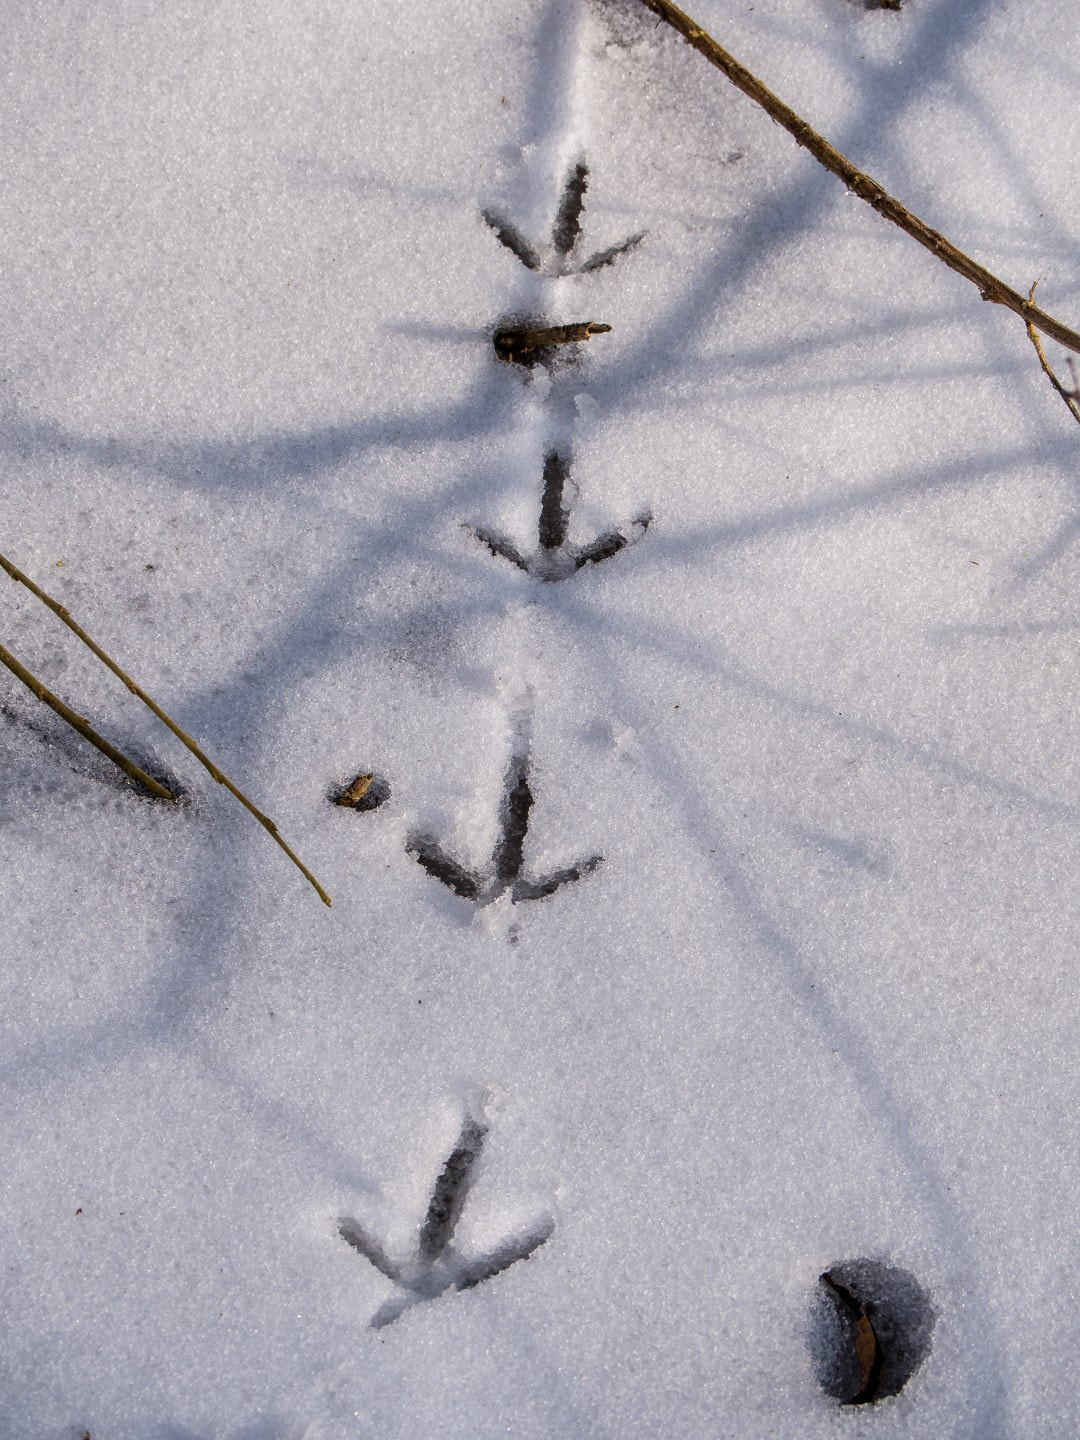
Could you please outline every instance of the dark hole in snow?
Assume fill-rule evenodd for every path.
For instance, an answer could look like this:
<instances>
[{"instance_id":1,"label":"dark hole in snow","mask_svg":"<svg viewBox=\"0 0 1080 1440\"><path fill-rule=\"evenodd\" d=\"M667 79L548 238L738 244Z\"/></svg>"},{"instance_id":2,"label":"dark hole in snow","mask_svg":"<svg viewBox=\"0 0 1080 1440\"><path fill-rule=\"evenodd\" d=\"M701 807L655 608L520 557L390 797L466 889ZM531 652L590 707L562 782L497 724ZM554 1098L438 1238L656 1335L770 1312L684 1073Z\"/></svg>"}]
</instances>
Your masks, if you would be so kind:
<instances>
[{"instance_id":1,"label":"dark hole in snow","mask_svg":"<svg viewBox=\"0 0 1080 1440\"><path fill-rule=\"evenodd\" d=\"M819 1279L811 1312L808 1343L814 1374L824 1393L846 1405L871 1404L899 1393L929 1355L936 1316L926 1292L912 1273L878 1260L859 1258L833 1264Z\"/></svg>"}]
</instances>

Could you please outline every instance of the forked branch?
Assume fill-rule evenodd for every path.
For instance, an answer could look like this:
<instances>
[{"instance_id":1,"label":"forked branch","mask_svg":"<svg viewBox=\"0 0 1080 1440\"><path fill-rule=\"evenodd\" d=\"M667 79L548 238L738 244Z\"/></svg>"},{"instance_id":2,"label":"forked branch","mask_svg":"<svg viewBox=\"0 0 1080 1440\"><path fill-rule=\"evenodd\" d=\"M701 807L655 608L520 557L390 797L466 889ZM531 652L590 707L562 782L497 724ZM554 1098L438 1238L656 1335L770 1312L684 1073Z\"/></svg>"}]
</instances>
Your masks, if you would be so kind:
<instances>
[{"instance_id":1,"label":"forked branch","mask_svg":"<svg viewBox=\"0 0 1080 1440\"><path fill-rule=\"evenodd\" d=\"M863 172L820 135L807 122L724 49L712 36L669 0L640 0L641 4L660 17L782 127L848 189L897 226L955 272L977 286L984 299L1004 306L1073 352L1080 353L1080 335L1044 311L955 246L947 238L915 216L871 177Z\"/></svg>"},{"instance_id":2,"label":"forked branch","mask_svg":"<svg viewBox=\"0 0 1080 1440\"><path fill-rule=\"evenodd\" d=\"M216 766L197 744L73 619L67 610L0 553L0 566L14 580L23 585L54 612L63 622L122 682L191 752L217 783L222 785L253 815L310 883L327 906L331 905L330 896L281 836L274 821L260 811L228 777ZM125 762L107 749L106 753L125 769L130 762ZM146 777L139 781L151 788L157 784ZM90 740L101 749L106 742L99 743L99 738ZM89 740L91 735L75 725ZM164 798L174 798L164 790ZM68 723L75 723L65 714Z\"/></svg>"},{"instance_id":3,"label":"forked branch","mask_svg":"<svg viewBox=\"0 0 1080 1440\"><path fill-rule=\"evenodd\" d=\"M1072 358L1068 356L1068 361L1073 380L1073 386L1071 390L1064 386L1050 365L1036 330L1030 322L1027 327L1029 337L1036 351L1041 367L1073 417L1080 423L1080 388ZM1030 295L1034 296L1036 285L1032 285Z\"/></svg>"}]
</instances>

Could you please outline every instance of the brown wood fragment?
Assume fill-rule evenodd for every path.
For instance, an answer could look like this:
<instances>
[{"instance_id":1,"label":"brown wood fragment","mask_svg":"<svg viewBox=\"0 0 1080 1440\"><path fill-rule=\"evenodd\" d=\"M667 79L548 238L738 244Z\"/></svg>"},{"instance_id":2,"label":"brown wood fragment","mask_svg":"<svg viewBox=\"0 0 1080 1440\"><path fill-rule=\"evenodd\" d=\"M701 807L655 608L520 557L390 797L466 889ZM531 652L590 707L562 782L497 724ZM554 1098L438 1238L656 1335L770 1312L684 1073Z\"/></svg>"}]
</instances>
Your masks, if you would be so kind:
<instances>
[{"instance_id":1,"label":"brown wood fragment","mask_svg":"<svg viewBox=\"0 0 1080 1440\"><path fill-rule=\"evenodd\" d=\"M508 327L497 330L493 337L494 348L499 358L509 363L532 365L542 358L543 353L561 345L584 342L597 334L609 332L613 327L605 323L590 321L553 326L535 327L528 326Z\"/></svg>"},{"instance_id":2,"label":"brown wood fragment","mask_svg":"<svg viewBox=\"0 0 1080 1440\"><path fill-rule=\"evenodd\" d=\"M334 798L334 803L342 807L351 808L359 804L367 793L375 777L373 772L360 774Z\"/></svg>"}]
</instances>

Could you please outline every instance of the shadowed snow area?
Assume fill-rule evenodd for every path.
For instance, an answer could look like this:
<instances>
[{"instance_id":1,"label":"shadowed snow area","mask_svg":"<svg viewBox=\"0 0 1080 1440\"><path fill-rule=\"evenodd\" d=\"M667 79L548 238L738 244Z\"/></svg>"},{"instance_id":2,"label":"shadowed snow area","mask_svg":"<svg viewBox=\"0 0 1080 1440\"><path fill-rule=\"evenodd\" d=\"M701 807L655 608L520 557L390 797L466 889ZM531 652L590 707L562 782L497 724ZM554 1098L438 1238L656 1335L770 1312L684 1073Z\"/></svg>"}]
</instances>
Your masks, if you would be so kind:
<instances>
[{"instance_id":1,"label":"shadowed snow area","mask_svg":"<svg viewBox=\"0 0 1080 1440\"><path fill-rule=\"evenodd\" d=\"M58 599L275 823L334 899L328 910L270 837L30 592L3 579L0 644L182 802L153 801L0 668L0 1435L30 1440L698 1440L867 1435L914 1440L1072 1440L1080 1425L1071 1373L1076 1327L1080 962L1080 431L1043 374L1022 325L861 204L636 0L461 0L453 5L18 0L5 14L0 167L0 551ZM853 0L692 0L693 17L915 213L1066 323L1080 324L1079 150L1080 33L1067 0L908 0L899 8Z\"/></svg>"}]
</instances>

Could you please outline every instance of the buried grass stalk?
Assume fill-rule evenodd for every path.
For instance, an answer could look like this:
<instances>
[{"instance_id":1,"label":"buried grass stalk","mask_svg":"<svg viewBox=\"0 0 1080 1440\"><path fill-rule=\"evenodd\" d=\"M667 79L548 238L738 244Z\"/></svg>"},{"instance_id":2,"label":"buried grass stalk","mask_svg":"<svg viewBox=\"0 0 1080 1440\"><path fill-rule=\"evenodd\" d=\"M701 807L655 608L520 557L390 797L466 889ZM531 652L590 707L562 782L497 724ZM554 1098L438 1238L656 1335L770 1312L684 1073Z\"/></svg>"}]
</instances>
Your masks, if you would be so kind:
<instances>
[{"instance_id":1,"label":"buried grass stalk","mask_svg":"<svg viewBox=\"0 0 1080 1440\"><path fill-rule=\"evenodd\" d=\"M214 763L199 746L74 620L66 609L0 553L0 567L13 579L28 589L60 618L63 622L123 683L187 748L218 784L222 785L252 814L305 877L328 907L332 903L329 895L280 834L274 821L259 810L248 798ZM91 736L74 721L86 722L65 707L57 712L90 740ZM98 737L92 741L126 770L129 764ZM39 681L23 679L36 694ZM139 781L152 787L158 784L147 776ZM46 701L55 709L63 703L53 698ZM164 798L174 799L163 787L158 787Z\"/></svg>"}]
</instances>

